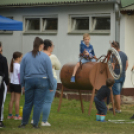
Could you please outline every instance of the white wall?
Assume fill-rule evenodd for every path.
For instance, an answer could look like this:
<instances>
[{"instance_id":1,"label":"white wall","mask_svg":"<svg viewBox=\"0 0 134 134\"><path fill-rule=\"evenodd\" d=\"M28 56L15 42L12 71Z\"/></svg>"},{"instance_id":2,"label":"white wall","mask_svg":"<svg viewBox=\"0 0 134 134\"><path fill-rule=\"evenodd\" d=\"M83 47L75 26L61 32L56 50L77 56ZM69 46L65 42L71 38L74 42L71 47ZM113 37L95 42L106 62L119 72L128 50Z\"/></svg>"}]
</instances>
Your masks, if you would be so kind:
<instances>
[{"instance_id":1,"label":"white wall","mask_svg":"<svg viewBox=\"0 0 134 134\"><path fill-rule=\"evenodd\" d=\"M25 35L24 36L22 32L16 32L18 31L13 32L13 35L0 35L0 40L3 44L4 54L7 58L9 62L10 60L13 52L19 50L17 51L21 51L24 53L31 51L33 43L34 37L38 36L44 39L50 39L54 42L55 48L54 52L57 56L63 65L66 63L71 62L76 62L78 61L79 47L80 42L82 39L82 35L68 35L68 27L69 19L68 21L69 15L70 14L83 14L104 13L110 13L111 15L111 34L109 35L91 35L91 43L94 47L95 52L97 57L101 56L102 54L106 54L109 47L110 47L109 40L115 40L115 15L113 11L113 6L111 5L88 5L86 6L71 6L51 7L42 7L22 8L8 8L0 9L0 14L6 16L13 16L15 20L23 21L23 16L28 15L37 15L54 14L58 14L58 34L56 35ZM57 74L59 75L59 71Z\"/></svg>"},{"instance_id":2,"label":"white wall","mask_svg":"<svg viewBox=\"0 0 134 134\"><path fill-rule=\"evenodd\" d=\"M134 15L130 16L126 15L124 15L122 19L123 19L124 23L123 21L124 25L123 23L122 28L123 30L120 32L122 33L122 37L121 41L125 46L125 53L127 54L128 58L129 65L126 75L126 80L124 86L125 87L133 87L131 80L131 71L132 67L134 64Z\"/></svg>"}]
</instances>

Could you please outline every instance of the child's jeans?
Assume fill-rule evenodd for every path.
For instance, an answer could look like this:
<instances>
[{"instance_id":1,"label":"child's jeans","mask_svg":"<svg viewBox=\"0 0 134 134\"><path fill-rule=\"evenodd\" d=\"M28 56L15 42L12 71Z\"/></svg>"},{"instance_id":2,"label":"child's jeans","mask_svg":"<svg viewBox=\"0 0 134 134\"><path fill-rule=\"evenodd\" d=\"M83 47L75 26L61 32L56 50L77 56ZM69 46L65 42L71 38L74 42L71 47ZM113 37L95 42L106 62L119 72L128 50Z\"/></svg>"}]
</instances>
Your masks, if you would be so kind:
<instances>
[{"instance_id":1,"label":"child's jeans","mask_svg":"<svg viewBox=\"0 0 134 134\"><path fill-rule=\"evenodd\" d=\"M107 109L106 105L104 101L100 101L95 95L94 101L95 101L96 108L98 112L98 114L103 115L101 114L106 115L107 113Z\"/></svg>"},{"instance_id":2,"label":"child's jeans","mask_svg":"<svg viewBox=\"0 0 134 134\"><path fill-rule=\"evenodd\" d=\"M90 60L83 58L81 61L82 64L89 62L96 62L96 60L94 59L90 59ZM80 61L81 57L80 59L79 57L79 63Z\"/></svg>"}]
</instances>

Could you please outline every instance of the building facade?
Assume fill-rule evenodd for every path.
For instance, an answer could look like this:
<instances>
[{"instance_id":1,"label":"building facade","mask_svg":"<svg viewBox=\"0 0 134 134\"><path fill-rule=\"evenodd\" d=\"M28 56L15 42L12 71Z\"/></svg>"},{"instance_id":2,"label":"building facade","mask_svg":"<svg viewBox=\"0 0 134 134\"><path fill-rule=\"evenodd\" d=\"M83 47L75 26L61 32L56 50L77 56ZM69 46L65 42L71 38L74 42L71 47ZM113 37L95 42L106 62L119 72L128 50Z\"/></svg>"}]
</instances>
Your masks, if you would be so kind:
<instances>
[{"instance_id":1,"label":"building facade","mask_svg":"<svg viewBox=\"0 0 134 134\"><path fill-rule=\"evenodd\" d=\"M82 38L83 33L90 33L91 37L91 43L94 48L96 56L99 57L103 54L107 54L107 51L110 47L109 41L116 40L120 42L121 46L121 50L127 53L129 61L129 68L127 72L127 78L124 87L132 87L131 80L131 73L130 68L132 67L133 59L131 59L132 55L132 50L133 44L128 41L133 42L134 38L129 39L133 33L131 27L127 26L127 23L133 23L133 18L130 22L126 16L120 13L119 9L120 5L120 1L116 0L106 0L100 1L102 0L94 1L96 0L80 1L74 2L73 0L67 1L69 0L65 0L61 2L57 0L51 0L48 2L45 0L38 0L38 4L35 0L30 0L29 3L24 0L18 4L15 0L9 1L0 2L0 14L4 16L14 18L12 19L18 20L23 22L23 31L15 31L11 32L7 31L0 31L0 40L3 44L3 54L7 57L9 64L12 57L13 51L20 51L24 54L32 50L34 37L38 36L44 39L48 39L52 40L55 46L54 50L54 54L58 57L62 64L63 65L70 62L75 63L78 61L79 49L79 45L83 37ZM58 71L57 74L59 76L60 71ZM57 80L60 82L60 79ZM129 45L129 47L126 46Z\"/></svg>"}]
</instances>

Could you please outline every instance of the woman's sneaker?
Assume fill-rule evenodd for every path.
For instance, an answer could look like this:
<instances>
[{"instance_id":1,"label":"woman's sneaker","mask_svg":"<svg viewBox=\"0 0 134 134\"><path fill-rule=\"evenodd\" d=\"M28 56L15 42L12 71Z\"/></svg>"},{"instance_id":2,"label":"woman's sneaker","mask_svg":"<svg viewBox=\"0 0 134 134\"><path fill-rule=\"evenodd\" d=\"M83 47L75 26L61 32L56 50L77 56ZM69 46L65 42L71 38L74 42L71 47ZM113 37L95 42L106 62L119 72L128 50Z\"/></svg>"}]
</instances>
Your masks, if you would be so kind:
<instances>
[{"instance_id":1,"label":"woman's sneaker","mask_svg":"<svg viewBox=\"0 0 134 134\"><path fill-rule=\"evenodd\" d=\"M14 119L14 118L13 114L12 116L8 116L7 119Z\"/></svg>"},{"instance_id":2,"label":"woman's sneaker","mask_svg":"<svg viewBox=\"0 0 134 134\"><path fill-rule=\"evenodd\" d=\"M47 122L41 122L41 126L51 126L51 124Z\"/></svg>"},{"instance_id":3,"label":"woman's sneaker","mask_svg":"<svg viewBox=\"0 0 134 134\"><path fill-rule=\"evenodd\" d=\"M20 116L14 116L14 120L22 120L22 117Z\"/></svg>"},{"instance_id":4,"label":"woman's sneaker","mask_svg":"<svg viewBox=\"0 0 134 134\"><path fill-rule=\"evenodd\" d=\"M31 124L33 124L33 120L31 120Z\"/></svg>"}]
</instances>

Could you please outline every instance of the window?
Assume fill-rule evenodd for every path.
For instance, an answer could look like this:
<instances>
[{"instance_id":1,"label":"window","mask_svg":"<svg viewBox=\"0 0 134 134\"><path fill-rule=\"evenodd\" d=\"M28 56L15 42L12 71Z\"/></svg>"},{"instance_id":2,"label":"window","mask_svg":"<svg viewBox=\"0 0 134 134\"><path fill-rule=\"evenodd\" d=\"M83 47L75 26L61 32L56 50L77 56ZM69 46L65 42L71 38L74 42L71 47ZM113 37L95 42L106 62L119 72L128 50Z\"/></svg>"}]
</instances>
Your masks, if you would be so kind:
<instances>
[{"instance_id":1,"label":"window","mask_svg":"<svg viewBox=\"0 0 134 134\"><path fill-rule=\"evenodd\" d=\"M111 29L110 22L111 24L110 14L92 14L88 15L70 15L69 24L70 24L69 27L69 33L82 33L82 34L86 32L92 33L95 34L93 33L99 34L97 33L102 34L109 34L110 32L110 27Z\"/></svg>"},{"instance_id":2,"label":"window","mask_svg":"<svg viewBox=\"0 0 134 134\"><path fill-rule=\"evenodd\" d=\"M86 17L81 18L83 17L79 18L72 18L73 24L73 29L76 30L89 30L89 19L90 18Z\"/></svg>"},{"instance_id":3,"label":"window","mask_svg":"<svg viewBox=\"0 0 134 134\"><path fill-rule=\"evenodd\" d=\"M32 33L47 34L56 34L58 29L58 16L57 18L55 14L54 16L48 15L50 16L44 16L37 18L39 17L33 17L35 16L31 17L33 18L27 17L24 18L25 22L25 26L24 33Z\"/></svg>"},{"instance_id":4,"label":"window","mask_svg":"<svg viewBox=\"0 0 134 134\"><path fill-rule=\"evenodd\" d=\"M26 31L30 31L33 30L37 31L38 30L39 32L40 28L40 19L38 18L33 18L31 19L26 19Z\"/></svg>"},{"instance_id":5,"label":"window","mask_svg":"<svg viewBox=\"0 0 134 134\"><path fill-rule=\"evenodd\" d=\"M110 30L110 17L93 17L94 25L94 29L97 30Z\"/></svg>"},{"instance_id":6,"label":"window","mask_svg":"<svg viewBox=\"0 0 134 134\"><path fill-rule=\"evenodd\" d=\"M43 18L43 22L44 26L43 28L44 32L46 30L57 30L58 28L58 19L56 18Z\"/></svg>"},{"instance_id":7,"label":"window","mask_svg":"<svg viewBox=\"0 0 134 134\"><path fill-rule=\"evenodd\" d=\"M0 30L0 34L13 34L13 31L4 31ZM7 18L13 19L14 18L10 16L9 18L7 15Z\"/></svg>"}]
</instances>

